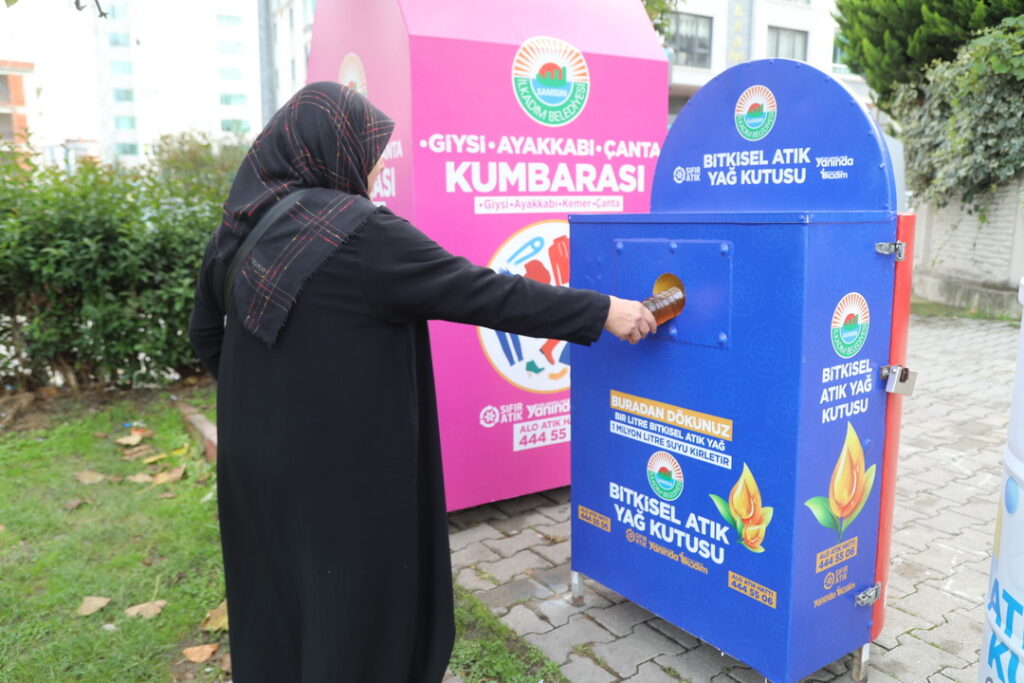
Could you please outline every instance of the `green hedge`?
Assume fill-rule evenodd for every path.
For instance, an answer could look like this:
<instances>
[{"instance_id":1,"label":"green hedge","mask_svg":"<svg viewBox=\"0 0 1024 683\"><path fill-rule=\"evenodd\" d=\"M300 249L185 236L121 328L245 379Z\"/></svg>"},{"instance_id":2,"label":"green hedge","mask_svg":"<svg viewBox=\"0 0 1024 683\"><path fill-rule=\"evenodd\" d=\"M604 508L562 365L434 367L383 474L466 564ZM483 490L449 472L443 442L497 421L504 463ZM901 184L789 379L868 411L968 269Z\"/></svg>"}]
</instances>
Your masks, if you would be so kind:
<instances>
[{"instance_id":1,"label":"green hedge","mask_svg":"<svg viewBox=\"0 0 1024 683\"><path fill-rule=\"evenodd\" d=\"M73 387L95 383L124 386L164 382L175 373L185 375L200 370L186 336L196 277L206 241L219 222L222 202L244 147L237 143L219 146L203 136L187 135L163 140L149 166L134 170L87 162L71 172L51 167L41 168L9 147L0 151L0 375L8 387L29 389L52 382L58 375Z\"/></svg>"}]
</instances>

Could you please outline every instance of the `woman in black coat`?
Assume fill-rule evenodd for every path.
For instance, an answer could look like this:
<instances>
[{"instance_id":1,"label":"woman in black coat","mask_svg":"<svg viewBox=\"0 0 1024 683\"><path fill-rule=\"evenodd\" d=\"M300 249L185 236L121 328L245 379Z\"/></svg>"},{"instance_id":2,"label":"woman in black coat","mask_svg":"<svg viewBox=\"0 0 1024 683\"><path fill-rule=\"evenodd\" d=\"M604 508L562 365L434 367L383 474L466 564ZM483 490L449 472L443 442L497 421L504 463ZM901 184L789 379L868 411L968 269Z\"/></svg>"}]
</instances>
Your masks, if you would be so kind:
<instances>
[{"instance_id":1,"label":"woman in black coat","mask_svg":"<svg viewBox=\"0 0 1024 683\"><path fill-rule=\"evenodd\" d=\"M237 682L439 682L446 668L454 637L446 511L427 319L444 319L527 335L590 344L605 330L633 343L655 329L653 317L640 304L584 290L555 287L499 274L452 255L389 210L375 207L368 198L393 123L354 91L330 82L307 85L273 117L245 157L225 206L223 222L210 241L200 275L189 337L206 368L218 379L218 497L228 601L233 674ZM249 232L282 198L299 189L306 190L243 257L230 294L225 292L228 268Z\"/></svg>"}]
</instances>

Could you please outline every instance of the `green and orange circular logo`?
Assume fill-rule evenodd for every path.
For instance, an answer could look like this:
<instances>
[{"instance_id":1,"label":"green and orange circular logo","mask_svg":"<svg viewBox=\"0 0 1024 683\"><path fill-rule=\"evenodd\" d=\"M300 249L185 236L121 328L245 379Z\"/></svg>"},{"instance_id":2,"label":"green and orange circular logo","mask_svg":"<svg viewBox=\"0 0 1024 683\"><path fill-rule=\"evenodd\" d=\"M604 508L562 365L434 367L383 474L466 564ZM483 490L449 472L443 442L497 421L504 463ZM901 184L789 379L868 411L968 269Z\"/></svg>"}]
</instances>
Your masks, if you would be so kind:
<instances>
[{"instance_id":1,"label":"green and orange circular logo","mask_svg":"<svg viewBox=\"0 0 1024 683\"><path fill-rule=\"evenodd\" d=\"M767 136L774 126L777 114L777 105L775 97L770 89L762 85L755 85L748 88L741 94L736 103L734 112L736 129L741 136L750 141L757 141Z\"/></svg>"},{"instance_id":2,"label":"green and orange circular logo","mask_svg":"<svg viewBox=\"0 0 1024 683\"><path fill-rule=\"evenodd\" d=\"M578 117L586 104L589 93L590 77L588 65L582 53L569 43L553 37L538 36L526 40L517 51L513 62L512 81L516 99L526 114L539 123L554 127L566 125Z\"/></svg>"},{"instance_id":3,"label":"green and orange circular logo","mask_svg":"<svg viewBox=\"0 0 1024 683\"><path fill-rule=\"evenodd\" d=\"M368 97L368 93L366 73L360 57L355 52L350 52L344 57L340 66L338 80L340 84L349 87L365 97Z\"/></svg>"},{"instance_id":4,"label":"green and orange circular logo","mask_svg":"<svg viewBox=\"0 0 1024 683\"><path fill-rule=\"evenodd\" d=\"M850 292L841 299L834 310L831 322L831 339L834 350L842 359L850 358L857 354L865 344L869 329L870 319L870 313L868 303L862 295L856 292Z\"/></svg>"},{"instance_id":5,"label":"green and orange circular logo","mask_svg":"<svg viewBox=\"0 0 1024 683\"><path fill-rule=\"evenodd\" d=\"M677 460L666 451L657 451L649 459L647 465L647 474L650 485L655 494L664 500L671 501L678 499L683 490L684 480L681 468Z\"/></svg>"}]
</instances>

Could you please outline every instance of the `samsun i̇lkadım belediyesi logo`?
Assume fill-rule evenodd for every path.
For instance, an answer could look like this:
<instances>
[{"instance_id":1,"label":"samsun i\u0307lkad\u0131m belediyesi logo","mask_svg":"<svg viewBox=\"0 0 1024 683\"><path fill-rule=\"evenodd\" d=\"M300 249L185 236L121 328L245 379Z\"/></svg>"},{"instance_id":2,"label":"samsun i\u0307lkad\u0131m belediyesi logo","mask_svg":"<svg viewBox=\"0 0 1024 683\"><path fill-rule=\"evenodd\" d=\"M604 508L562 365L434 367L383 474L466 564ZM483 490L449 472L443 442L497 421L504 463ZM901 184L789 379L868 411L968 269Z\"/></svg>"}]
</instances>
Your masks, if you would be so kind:
<instances>
[{"instance_id":1,"label":"samsun i\u0307lkad\u0131m belediyesi logo","mask_svg":"<svg viewBox=\"0 0 1024 683\"><path fill-rule=\"evenodd\" d=\"M756 141L765 137L772 130L777 114L777 105L775 97L770 89L762 85L755 85L744 90L737 100L734 113L736 129L742 137L750 141Z\"/></svg>"},{"instance_id":2,"label":"samsun i\u0307lkad\u0131m belediyesi logo","mask_svg":"<svg viewBox=\"0 0 1024 683\"><path fill-rule=\"evenodd\" d=\"M842 358L850 358L858 353L865 344L869 329L870 319L869 307L866 300L860 293L850 292L843 297L837 305L832 316L830 334L833 347L836 353Z\"/></svg>"},{"instance_id":3,"label":"samsun i\u0307lkad\u0131m belediyesi logo","mask_svg":"<svg viewBox=\"0 0 1024 683\"><path fill-rule=\"evenodd\" d=\"M671 455L664 451L657 451L649 459L647 465L647 474L650 485L655 494L664 500L673 501L679 498L683 490L684 480L681 468L677 460Z\"/></svg>"},{"instance_id":4,"label":"samsun i\u0307lkad\u0131m belediyesi logo","mask_svg":"<svg viewBox=\"0 0 1024 683\"><path fill-rule=\"evenodd\" d=\"M517 51L513 62L512 79L515 96L525 113L541 124L555 127L565 125L577 118L588 100L590 80L589 69L583 54L575 47L560 39L544 36L538 36L526 40Z\"/></svg>"},{"instance_id":5,"label":"samsun i\u0307lkad\u0131m belediyesi logo","mask_svg":"<svg viewBox=\"0 0 1024 683\"><path fill-rule=\"evenodd\" d=\"M340 66L338 80L340 84L349 87L365 97L368 97L368 90L366 74L362 61L356 53L350 52L344 57Z\"/></svg>"}]
</instances>

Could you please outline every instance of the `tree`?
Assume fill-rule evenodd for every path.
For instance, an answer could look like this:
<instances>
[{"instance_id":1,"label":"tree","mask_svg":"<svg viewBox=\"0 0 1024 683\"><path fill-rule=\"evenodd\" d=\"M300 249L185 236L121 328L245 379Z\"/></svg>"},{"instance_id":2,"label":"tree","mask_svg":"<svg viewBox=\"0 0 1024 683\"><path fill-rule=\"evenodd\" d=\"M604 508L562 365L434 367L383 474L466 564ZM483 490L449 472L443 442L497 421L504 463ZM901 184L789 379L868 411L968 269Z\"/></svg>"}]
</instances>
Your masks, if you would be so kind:
<instances>
[{"instance_id":1,"label":"tree","mask_svg":"<svg viewBox=\"0 0 1024 683\"><path fill-rule=\"evenodd\" d=\"M668 16L673 10L676 3L672 0L643 0L645 8L654 28L658 34L664 38L668 37L667 32L669 28Z\"/></svg>"},{"instance_id":2,"label":"tree","mask_svg":"<svg viewBox=\"0 0 1024 683\"><path fill-rule=\"evenodd\" d=\"M934 60L954 60L958 49L980 30L997 25L1003 18L1024 14L1024 0L836 0L836 16L844 49L843 60L854 72L863 75L867 83L876 93L879 106L891 114L896 89L899 84L920 84L926 69Z\"/></svg>"},{"instance_id":3,"label":"tree","mask_svg":"<svg viewBox=\"0 0 1024 683\"><path fill-rule=\"evenodd\" d=\"M108 15L101 7L99 0L93 0L97 11L100 18L106 18ZM83 5L81 0L74 0L74 5L76 9L80 11L85 9L86 5ZM5 0L6 6L9 7L13 6L19 0Z\"/></svg>"}]
</instances>

